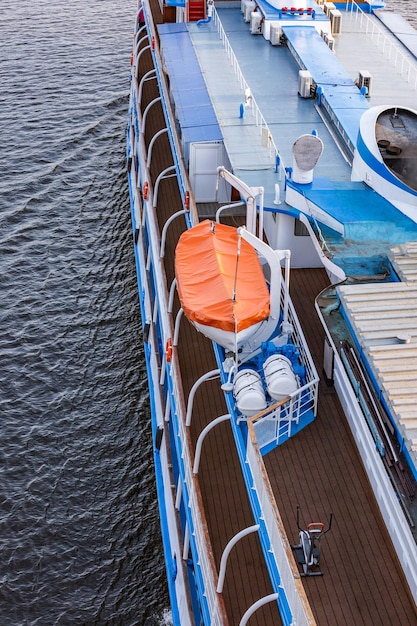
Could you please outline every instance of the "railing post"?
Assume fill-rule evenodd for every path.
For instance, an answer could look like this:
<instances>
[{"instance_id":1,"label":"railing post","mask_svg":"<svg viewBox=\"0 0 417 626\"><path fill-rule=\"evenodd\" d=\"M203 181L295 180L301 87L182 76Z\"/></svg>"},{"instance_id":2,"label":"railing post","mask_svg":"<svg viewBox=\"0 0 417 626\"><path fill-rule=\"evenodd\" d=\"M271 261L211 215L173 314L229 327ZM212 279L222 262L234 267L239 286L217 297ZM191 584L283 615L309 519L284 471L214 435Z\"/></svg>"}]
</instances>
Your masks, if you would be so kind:
<instances>
[{"instance_id":1,"label":"railing post","mask_svg":"<svg viewBox=\"0 0 417 626\"><path fill-rule=\"evenodd\" d=\"M190 426L192 413L193 405L195 394L198 389L203 382L219 377L220 373L220 369L214 369L203 374L193 385L190 391L188 399L186 415L186 426Z\"/></svg>"},{"instance_id":2,"label":"railing post","mask_svg":"<svg viewBox=\"0 0 417 626\"><path fill-rule=\"evenodd\" d=\"M217 425L222 422L230 420L231 416L230 414L225 414L211 421L201 432L197 440L196 446L194 463L193 468L193 474L198 474L200 461L203 442L208 433Z\"/></svg>"},{"instance_id":3,"label":"railing post","mask_svg":"<svg viewBox=\"0 0 417 626\"><path fill-rule=\"evenodd\" d=\"M217 592L222 594L227 564L228 558L233 547L244 537L254 532L258 531L260 527L259 524L257 524L243 530L239 532L229 541L224 550L221 559L219 575L217 587Z\"/></svg>"},{"instance_id":4,"label":"railing post","mask_svg":"<svg viewBox=\"0 0 417 626\"><path fill-rule=\"evenodd\" d=\"M240 621L239 626L246 626L250 617L257 611L257 609L266 604L278 600L278 593L274 593L260 599L251 606L245 613ZM292 623L295 624L295 622Z\"/></svg>"}]
</instances>

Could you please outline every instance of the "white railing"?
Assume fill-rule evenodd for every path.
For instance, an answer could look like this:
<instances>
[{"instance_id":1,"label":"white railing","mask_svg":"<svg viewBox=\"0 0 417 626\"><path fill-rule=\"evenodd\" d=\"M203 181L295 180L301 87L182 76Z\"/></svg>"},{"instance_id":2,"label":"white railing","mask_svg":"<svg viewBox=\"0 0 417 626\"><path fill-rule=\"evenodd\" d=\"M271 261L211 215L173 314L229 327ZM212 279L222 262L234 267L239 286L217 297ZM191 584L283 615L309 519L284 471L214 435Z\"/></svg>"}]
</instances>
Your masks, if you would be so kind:
<instances>
[{"instance_id":1,"label":"white railing","mask_svg":"<svg viewBox=\"0 0 417 626\"><path fill-rule=\"evenodd\" d=\"M164 345L168 338L172 337L172 327L170 315L168 311L168 295L164 275L164 261L160 256L160 242L159 227L153 209L154 192L150 173L147 163L148 155L141 131L135 139L136 146L132 146L132 155L138 157L138 168L134 175L134 210L137 228L146 226L149 239L149 247L145 250L140 239L138 243L138 253L141 258L142 287L146 292L144 299L150 320L153 316L150 307L151 298L146 279L146 259L151 258L154 275L155 292L155 301L159 304L158 317L160 321L161 339ZM185 426L185 416L175 356L170 366L172 382L170 404L172 413L176 412L181 451L179 456L182 460L181 477L187 487L188 500L183 494L185 506L189 509L193 527L193 537L197 550L195 569L200 571L212 626L219 626L223 623L220 604L221 600L216 592L217 576L214 561L206 540L205 521L198 503L198 483L192 472L192 463ZM177 559L181 559L180 536L173 523L169 531L169 538L172 546L177 546L175 550ZM182 578L180 568L175 585L179 607L185 595L185 590L188 583ZM157 362L158 344L155 336L152 346L151 363L155 374L154 385L158 379L158 366ZM148 181L148 198L142 202L142 217L140 212L138 188L144 181ZM183 187L186 188L187 177L183 159L178 159L178 168L184 173L179 179L179 185L183 180ZM164 411L159 398L159 393L155 392L158 417L158 422L163 421ZM138 130L142 131L143 123L139 102L133 111L137 117ZM137 98L139 87L137 77L132 75L132 97ZM154 54L157 74L160 75L161 60L156 45ZM172 498L166 497L166 505L174 518ZM160 87L164 92L164 97L169 101L164 81L160 80ZM168 473L168 469L164 475L165 484L170 484ZM188 623L190 616L183 616L181 623ZM180 154L178 141L175 137L177 150ZM134 68L137 64L137 57L134 56ZM161 461L167 469L167 460ZM168 106L165 111L170 111Z\"/></svg>"},{"instance_id":2,"label":"white railing","mask_svg":"<svg viewBox=\"0 0 417 626\"><path fill-rule=\"evenodd\" d=\"M194 566L200 568L204 585L204 594L206 598L212 626L221 626L222 622L221 611L219 607L219 599L216 590L217 581L213 577L213 565L207 547L206 534L202 525L200 522L201 516L195 484L196 479L192 472L191 460L187 446L183 446L183 457L185 473L185 481L188 491L188 507L191 513L191 518L193 521L193 534L198 556L198 561ZM179 423L183 425L183 420L179 419Z\"/></svg>"},{"instance_id":3,"label":"white railing","mask_svg":"<svg viewBox=\"0 0 417 626\"><path fill-rule=\"evenodd\" d=\"M319 377L302 331L292 302L289 299L288 321L292 328L291 337L293 344L299 348L300 360L306 371L306 383L295 392L289 395L288 400L279 406L272 406L271 410L265 409L259 416L252 419L258 445L261 449L265 446L274 442L278 445L291 436L293 426L299 424L302 417L311 412L317 415L318 391ZM284 310L286 295L286 288L285 281L282 281L281 294L281 310Z\"/></svg>"},{"instance_id":4,"label":"white railing","mask_svg":"<svg viewBox=\"0 0 417 626\"><path fill-rule=\"evenodd\" d=\"M356 21L360 27L382 51L384 54L399 72L401 76L406 76L407 82L411 85L413 89L417 89L417 66L401 49L398 44L394 41L393 36L388 36L375 20L362 10L360 6L353 0L348 0L346 4L346 11L350 11L355 17Z\"/></svg>"},{"instance_id":5,"label":"white railing","mask_svg":"<svg viewBox=\"0 0 417 626\"><path fill-rule=\"evenodd\" d=\"M317 397L318 381L314 380L304 385L288 397L288 400L279 406L274 405L268 410L263 411L261 415L254 416L251 420L253 424L257 442L260 449L268 445L273 444L280 445L293 435L293 427L299 424L303 416L314 413L315 406L317 402Z\"/></svg>"},{"instance_id":6,"label":"white railing","mask_svg":"<svg viewBox=\"0 0 417 626\"><path fill-rule=\"evenodd\" d=\"M312 397L314 414L316 415L317 411L318 391L318 387L319 377L311 355L294 307L290 298L289 301L289 322L293 328L292 335L292 340L295 345L300 347L300 359L302 364L306 369L306 375L307 385L310 389ZM281 307L284 306L286 284L283 280L281 295Z\"/></svg>"},{"instance_id":7,"label":"white railing","mask_svg":"<svg viewBox=\"0 0 417 626\"><path fill-rule=\"evenodd\" d=\"M244 100L246 90L249 90L251 94L249 107L255 119L255 123L259 130L261 137L265 130L269 139L269 144L275 160L279 157L279 165L284 169L284 163L264 117L251 91L249 86L244 77L235 54L222 25L221 21L215 8L213 10L213 21L217 28L219 35L235 74L242 89L242 97Z\"/></svg>"},{"instance_id":8,"label":"white railing","mask_svg":"<svg viewBox=\"0 0 417 626\"><path fill-rule=\"evenodd\" d=\"M170 95L163 74L163 61L159 50L157 33L152 18L147 18L148 37L154 62L155 68L160 94L162 98L161 102L167 122L167 127L175 165L180 192L183 198L186 191L191 191L191 187L189 181L187 168L184 162L180 143L177 134L171 130L176 128L176 123L172 109L168 104L170 101ZM190 216L192 224L198 222L198 214L193 194L190 192ZM142 8L146 12L151 10L146 3ZM136 66L136 57L133 62Z\"/></svg>"}]
</instances>

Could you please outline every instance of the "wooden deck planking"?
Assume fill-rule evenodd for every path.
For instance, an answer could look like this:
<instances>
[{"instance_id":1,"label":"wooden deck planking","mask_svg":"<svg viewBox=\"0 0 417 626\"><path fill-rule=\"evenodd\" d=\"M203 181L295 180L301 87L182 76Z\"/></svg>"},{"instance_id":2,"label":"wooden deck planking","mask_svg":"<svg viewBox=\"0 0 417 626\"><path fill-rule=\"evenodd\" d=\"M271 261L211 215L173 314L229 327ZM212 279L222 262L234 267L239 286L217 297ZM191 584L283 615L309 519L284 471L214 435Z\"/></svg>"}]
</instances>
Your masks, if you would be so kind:
<instances>
[{"instance_id":1,"label":"wooden deck planking","mask_svg":"<svg viewBox=\"0 0 417 626\"><path fill-rule=\"evenodd\" d=\"M296 505L301 504L302 519L306 522L319 519L326 522L331 509L335 515L333 528L323 541L321 564L324 577L302 579L318 624L403 624L416 624L414 605L404 590L404 582L393 555L370 489L335 392L322 383L319 398L319 418L295 438L265 458L266 464L279 508L290 540L297 544L298 538L295 517ZM238 460L230 425L225 423L213 430L206 440L200 468L199 479L217 567L226 543L236 532L254 523ZM237 624L247 608L260 597L272 592L257 536L252 534L233 550L230 563L234 575L226 578L224 597L231 625ZM324 335L313 309L314 298L327 283L324 272L293 270L291 293L318 370L323 362ZM185 398L198 376L216 366L211 344L184 319L181 323L180 342L178 348ZM193 442L207 423L225 411L224 399L218 391L218 381L204 384L196 397L191 432ZM173 178L161 183L158 210L161 228L167 216L180 208L181 200ZM173 252L184 223L180 218L169 231L165 263L168 285L173 278ZM280 624L280 618L275 604L269 604L251 618L250 625ZM156 172L171 164L169 157L169 144L165 136L160 136L151 171ZM161 123L162 109L157 104L147 134L147 142ZM144 92L144 104L153 98L154 86L146 85Z\"/></svg>"},{"instance_id":2,"label":"wooden deck planking","mask_svg":"<svg viewBox=\"0 0 417 626\"><path fill-rule=\"evenodd\" d=\"M313 521L327 522L330 511L334 513L332 529L323 539L320 566L324 576L302 579L318 624L361 625L402 623L411 625L416 623L415 607L406 590L406 585L378 510L376 503L335 391L321 381L319 396L318 416L314 423L264 459L288 536L298 543L295 518L296 506L300 503L303 525ZM306 303L326 285L326 278L322 270L293 270L291 278L291 294L307 340L315 357L322 354L324 333L315 314L308 314ZM321 361L316 361L317 370L321 371ZM295 468L287 479L288 468Z\"/></svg>"}]
</instances>

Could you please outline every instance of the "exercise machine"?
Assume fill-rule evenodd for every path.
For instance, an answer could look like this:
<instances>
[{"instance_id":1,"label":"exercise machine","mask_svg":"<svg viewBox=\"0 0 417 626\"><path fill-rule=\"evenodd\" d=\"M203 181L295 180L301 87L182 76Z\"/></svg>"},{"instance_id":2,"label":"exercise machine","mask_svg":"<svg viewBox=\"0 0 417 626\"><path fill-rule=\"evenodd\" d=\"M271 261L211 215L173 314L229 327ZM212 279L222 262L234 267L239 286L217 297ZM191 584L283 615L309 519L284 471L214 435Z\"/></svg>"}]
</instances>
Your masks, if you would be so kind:
<instances>
[{"instance_id":1,"label":"exercise machine","mask_svg":"<svg viewBox=\"0 0 417 626\"><path fill-rule=\"evenodd\" d=\"M298 564L302 565L303 571L300 576L319 576L324 574L317 568L319 564L321 545L321 541L324 535L330 531L332 523L333 513L330 513L328 526L326 530L323 522L312 522L307 525L306 529L302 529L299 524L300 508L297 504L297 525L299 532L300 544L290 546L295 553Z\"/></svg>"}]
</instances>

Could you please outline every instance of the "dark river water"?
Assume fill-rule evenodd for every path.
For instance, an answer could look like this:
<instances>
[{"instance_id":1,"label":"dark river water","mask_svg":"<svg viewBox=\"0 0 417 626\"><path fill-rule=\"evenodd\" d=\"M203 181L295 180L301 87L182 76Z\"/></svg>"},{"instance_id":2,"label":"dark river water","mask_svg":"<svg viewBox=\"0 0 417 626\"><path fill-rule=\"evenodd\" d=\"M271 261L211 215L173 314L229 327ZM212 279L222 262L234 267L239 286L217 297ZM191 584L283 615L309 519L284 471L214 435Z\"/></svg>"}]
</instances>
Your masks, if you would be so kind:
<instances>
[{"instance_id":1,"label":"dark river water","mask_svg":"<svg viewBox=\"0 0 417 626\"><path fill-rule=\"evenodd\" d=\"M131 46L137 0L0 0L1 51L0 56L0 277L1 283L0 382L0 625L107 624L161 624L168 603L160 541L150 442L149 408L141 339L125 165L125 145Z\"/></svg>"},{"instance_id":2,"label":"dark river water","mask_svg":"<svg viewBox=\"0 0 417 626\"><path fill-rule=\"evenodd\" d=\"M125 131L127 117L131 44L137 0L0 0L0 50L0 279L1 283L0 382L0 626L33 625L156 625L170 622L153 474L147 386L142 348L125 166ZM417 25L414 0L388 3Z\"/></svg>"},{"instance_id":3,"label":"dark river water","mask_svg":"<svg viewBox=\"0 0 417 626\"><path fill-rule=\"evenodd\" d=\"M417 28L417 4L415 0L385 0L385 7L401 15L415 28ZM377 0L374 0L375 5Z\"/></svg>"},{"instance_id":4,"label":"dark river water","mask_svg":"<svg viewBox=\"0 0 417 626\"><path fill-rule=\"evenodd\" d=\"M386 9L388 8L403 16L414 28L417 28L417 5L415 0L385 0Z\"/></svg>"}]
</instances>

